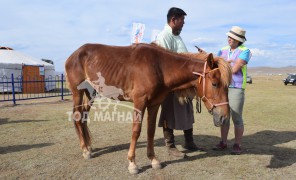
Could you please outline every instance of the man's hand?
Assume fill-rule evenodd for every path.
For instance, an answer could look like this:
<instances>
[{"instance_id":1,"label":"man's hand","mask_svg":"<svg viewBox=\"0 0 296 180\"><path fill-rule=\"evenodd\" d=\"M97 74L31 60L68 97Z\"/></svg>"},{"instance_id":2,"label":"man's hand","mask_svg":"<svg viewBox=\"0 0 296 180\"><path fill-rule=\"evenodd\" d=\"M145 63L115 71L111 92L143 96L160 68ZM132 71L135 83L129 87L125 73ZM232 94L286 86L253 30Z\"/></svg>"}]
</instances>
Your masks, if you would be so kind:
<instances>
[{"instance_id":1,"label":"man's hand","mask_svg":"<svg viewBox=\"0 0 296 180\"><path fill-rule=\"evenodd\" d=\"M198 50L199 53L205 53L207 52L201 49L197 46L195 46Z\"/></svg>"}]
</instances>

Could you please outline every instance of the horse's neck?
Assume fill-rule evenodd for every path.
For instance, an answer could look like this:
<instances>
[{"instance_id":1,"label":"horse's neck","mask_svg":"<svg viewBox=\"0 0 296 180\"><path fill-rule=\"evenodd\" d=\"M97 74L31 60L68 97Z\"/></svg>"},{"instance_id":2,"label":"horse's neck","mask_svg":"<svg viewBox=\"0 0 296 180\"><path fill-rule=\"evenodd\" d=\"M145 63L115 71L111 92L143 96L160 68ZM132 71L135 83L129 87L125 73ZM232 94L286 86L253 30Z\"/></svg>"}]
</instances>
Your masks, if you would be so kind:
<instances>
[{"instance_id":1,"label":"horse's neck","mask_svg":"<svg viewBox=\"0 0 296 180\"><path fill-rule=\"evenodd\" d=\"M165 85L171 89L184 89L190 87L192 83L191 82L197 79L195 77L192 72L202 72L204 63L200 62L193 61L186 57L182 57L176 56L175 57L166 59L165 65L164 65L162 70L164 78L164 81Z\"/></svg>"}]
</instances>

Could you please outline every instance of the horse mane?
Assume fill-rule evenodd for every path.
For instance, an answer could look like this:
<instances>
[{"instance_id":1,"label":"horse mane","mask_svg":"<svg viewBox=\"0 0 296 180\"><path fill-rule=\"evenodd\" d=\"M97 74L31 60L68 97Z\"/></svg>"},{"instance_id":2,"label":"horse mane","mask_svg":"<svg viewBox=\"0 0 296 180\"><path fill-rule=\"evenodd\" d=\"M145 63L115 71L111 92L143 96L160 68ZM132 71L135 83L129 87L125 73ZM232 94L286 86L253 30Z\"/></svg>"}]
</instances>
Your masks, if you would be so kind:
<instances>
[{"instance_id":1,"label":"horse mane","mask_svg":"<svg viewBox=\"0 0 296 180\"><path fill-rule=\"evenodd\" d=\"M227 87L230 85L232 78L232 69L228 62L226 62L223 58L215 56L214 59L214 63L217 65L221 75L221 82L223 87ZM185 97L189 97L189 99L193 99L194 98L196 94L196 90L194 88L190 88L188 89L176 91L176 95L178 96L178 99L181 104L187 103L188 99ZM205 53L181 53L181 54L191 58L191 60L199 59L200 60L206 61L209 54Z\"/></svg>"},{"instance_id":2,"label":"horse mane","mask_svg":"<svg viewBox=\"0 0 296 180\"><path fill-rule=\"evenodd\" d=\"M226 62L223 58L216 56L214 56L214 62L218 67L219 70L221 74L221 82L224 87L228 87L230 84L232 80L232 69L228 62ZM207 58L209 54L205 53L181 53L183 54L194 59L199 59L205 61L206 61Z\"/></svg>"},{"instance_id":3,"label":"horse mane","mask_svg":"<svg viewBox=\"0 0 296 180\"><path fill-rule=\"evenodd\" d=\"M222 58L217 56L215 56L214 59L215 62L217 62L218 66L219 69L221 74L221 78L222 84L226 87L228 87L230 84L232 80L232 69L229 63Z\"/></svg>"}]
</instances>

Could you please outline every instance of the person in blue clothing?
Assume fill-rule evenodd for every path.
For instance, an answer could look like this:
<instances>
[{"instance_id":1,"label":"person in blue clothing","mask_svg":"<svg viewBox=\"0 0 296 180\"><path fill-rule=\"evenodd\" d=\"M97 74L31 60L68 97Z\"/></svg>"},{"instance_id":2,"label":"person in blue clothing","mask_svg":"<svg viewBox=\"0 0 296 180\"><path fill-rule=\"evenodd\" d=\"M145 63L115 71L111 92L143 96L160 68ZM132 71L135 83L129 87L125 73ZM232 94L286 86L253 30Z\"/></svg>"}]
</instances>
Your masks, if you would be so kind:
<instances>
[{"instance_id":1,"label":"person in blue clothing","mask_svg":"<svg viewBox=\"0 0 296 180\"><path fill-rule=\"evenodd\" d=\"M242 44L246 41L245 33L246 35L246 31L240 27L236 26L233 26L230 31L225 34L228 36L228 46L224 47L219 51L217 55L223 58L230 63L233 72L231 85L229 87L229 92L228 92L230 111L230 116L229 120L224 123L221 127L221 141L212 149L217 150L223 150L227 148L227 138L230 126L230 119L231 117L234 124L235 141L231 153L237 155L242 154L241 141L244 131L244 126L243 119L242 115L245 98L245 94L247 71L247 65L251 57L251 53L249 49Z\"/></svg>"}]
</instances>

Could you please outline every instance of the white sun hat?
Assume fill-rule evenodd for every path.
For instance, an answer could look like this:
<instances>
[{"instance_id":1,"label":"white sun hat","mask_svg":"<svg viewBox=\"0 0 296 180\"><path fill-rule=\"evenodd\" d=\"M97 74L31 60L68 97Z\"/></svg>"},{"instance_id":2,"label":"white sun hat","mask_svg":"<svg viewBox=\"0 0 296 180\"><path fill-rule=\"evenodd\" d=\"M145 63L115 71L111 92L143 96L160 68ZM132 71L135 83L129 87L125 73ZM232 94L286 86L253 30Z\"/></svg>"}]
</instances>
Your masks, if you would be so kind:
<instances>
[{"instance_id":1,"label":"white sun hat","mask_svg":"<svg viewBox=\"0 0 296 180\"><path fill-rule=\"evenodd\" d=\"M236 26L233 26L230 31L225 34L227 35L234 39L243 43L247 40L245 37L246 31L240 27Z\"/></svg>"}]
</instances>

